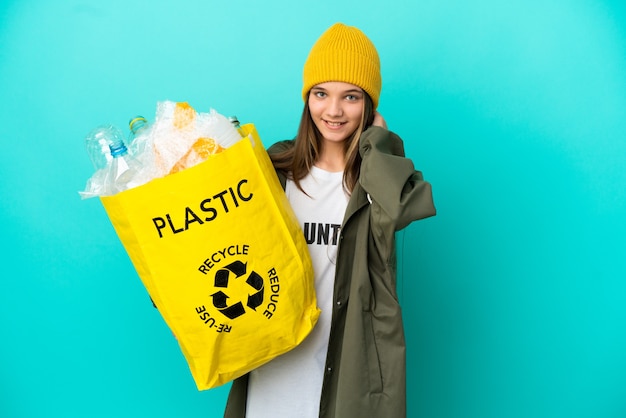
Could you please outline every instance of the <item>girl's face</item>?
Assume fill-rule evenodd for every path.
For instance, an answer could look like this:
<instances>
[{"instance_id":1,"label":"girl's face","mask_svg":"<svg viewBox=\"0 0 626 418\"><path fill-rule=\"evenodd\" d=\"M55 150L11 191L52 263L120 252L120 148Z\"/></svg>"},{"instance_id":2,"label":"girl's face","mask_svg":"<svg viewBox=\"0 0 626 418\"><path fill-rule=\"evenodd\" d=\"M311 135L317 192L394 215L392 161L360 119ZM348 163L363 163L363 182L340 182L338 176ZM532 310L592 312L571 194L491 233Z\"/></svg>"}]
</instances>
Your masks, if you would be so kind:
<instances>
[{"instance_id":1,"label":"girl's face","mask_svg":"<svg viewBox=\"0 0 626 418\"><path fill-rule=\"evenodd\" d=\"M365 94L362 89L352 84L341 82L326 82L314 86L309 93L308 106L312 120L324 139L326 141L339 143L344 141L352 135L360 125L364 109Z\"/></svg>"}]
</instances>

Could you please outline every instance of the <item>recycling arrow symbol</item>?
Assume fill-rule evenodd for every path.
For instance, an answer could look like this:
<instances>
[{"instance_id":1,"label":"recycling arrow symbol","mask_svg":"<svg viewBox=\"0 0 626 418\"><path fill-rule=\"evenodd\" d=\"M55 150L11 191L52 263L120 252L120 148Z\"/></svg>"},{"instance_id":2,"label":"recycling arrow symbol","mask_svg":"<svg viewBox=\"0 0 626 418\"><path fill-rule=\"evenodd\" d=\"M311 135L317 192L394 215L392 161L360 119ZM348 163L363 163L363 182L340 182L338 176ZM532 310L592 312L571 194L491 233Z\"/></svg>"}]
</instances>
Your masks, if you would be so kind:
<instances>
[{"instance_id":1,"label":"recycling arrow symbol","mask_svg":"<svg viewBox=\"0 0 626 418\"><path fill-rule=\"evenodd\" d=\"M240 261L234 261L234 262L217 271L214 280L214 286L218 288L227 288L232 281L233 275L235 281L246 275L247 264ZM231 319L234 319L244 314L246 311L242 301L238 301L229 305L228 302L229 297L225 292L221 290L211 295L213 304L222 314ZM263 303L264 286L263 279L257 272L251 271L245 281L253 293L249 293L246 302L246 306L254 310Z\"/></svg>"}]
</instances>

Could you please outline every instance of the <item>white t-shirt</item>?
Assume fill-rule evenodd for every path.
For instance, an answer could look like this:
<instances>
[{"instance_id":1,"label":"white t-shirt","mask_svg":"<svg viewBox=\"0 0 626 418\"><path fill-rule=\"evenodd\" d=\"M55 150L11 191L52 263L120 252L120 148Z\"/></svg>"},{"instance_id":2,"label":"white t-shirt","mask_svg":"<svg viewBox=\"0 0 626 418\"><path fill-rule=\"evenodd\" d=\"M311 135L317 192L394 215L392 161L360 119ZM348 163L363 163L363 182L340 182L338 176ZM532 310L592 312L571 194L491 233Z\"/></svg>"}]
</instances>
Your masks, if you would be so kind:
<instances>
[{"instance_id":1,"label":"white t-shirt","mask_svg":"<svg viewBox=\"0 0 626 418\"><path fill-rule=\"evenodd\" d=\"M317 302L321 310L321 314L315 327L310 334L299 346L251 372L249 377L246 418L313 418L319 416L319 407L330 328L337 250L340 228L349 198L342 186L343 172L328 172L314 166L309 174L300 182L306 194L299 190L293 182L288 180L285 191L304 232L313 264Z\"/></svg>"}]
</instances>

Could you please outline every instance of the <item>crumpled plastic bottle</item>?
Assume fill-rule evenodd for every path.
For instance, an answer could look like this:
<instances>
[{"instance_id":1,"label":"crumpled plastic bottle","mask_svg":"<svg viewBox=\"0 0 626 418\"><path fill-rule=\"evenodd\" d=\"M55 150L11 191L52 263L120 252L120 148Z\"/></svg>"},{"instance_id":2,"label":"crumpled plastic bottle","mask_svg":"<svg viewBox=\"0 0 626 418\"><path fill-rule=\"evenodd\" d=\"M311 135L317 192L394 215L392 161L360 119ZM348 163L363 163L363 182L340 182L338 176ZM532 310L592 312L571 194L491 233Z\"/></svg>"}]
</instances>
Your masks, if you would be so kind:
<instances>
[{"instance_id":1,"label":"crumpled plastic bottle","mask_svg":"<svg viewBox=\"0 0 626 418\"><path fill-rule=\"evenodd\" d=\"M114 142L109 145L112 160L107 170L107 174L105 182L105 193L109 195L118 193L138 185L137 177L141 170L141 163L129 153L123 139Z\"/></svg>"},{"instance_id":2,"label":"crumpled plastic bottle","mask_svg":"<svg viewBox=\"0 0 626 418\"><path fill-rule=\"evenodd\" d=\"M118 140L121 133L114 125L100 125L95 128L85 136L84 141L86 150L95 170L92 176L88 179L84 191L79 192L82 199L103 195L105 192L105 185L107 172L107 168L112 162L109 145L116 140Z\"/></svg>"},{"instance_id":3,"label":"crumpled plastic bottle","mask_svg":"<svg viewBox=\"0 0 626 418\"><path fill-rule=\"evenodd\" d=\"M111 142L115 140L116 128L111 125L102 125L97 127L87 134L84 139L86 149L95 170L97 171L106 167L112 159L109 149Z\"/></svg>"},{"instance_id":4,"label":"crumpled plastic bottle","mask_svg":"<svg viewBox=\"0 0 626 418\"><path fill-rule=\"evenodd\" d=\"M85 138L85 145L95 170L94 174L88 179L85 190L79 193L83 199L99 196L108 196L135 186L134 180L142 165L129 153L124 141L124 135L120 129L112 125L101 125L90 132Z\"/></svg>"}]
</instances>

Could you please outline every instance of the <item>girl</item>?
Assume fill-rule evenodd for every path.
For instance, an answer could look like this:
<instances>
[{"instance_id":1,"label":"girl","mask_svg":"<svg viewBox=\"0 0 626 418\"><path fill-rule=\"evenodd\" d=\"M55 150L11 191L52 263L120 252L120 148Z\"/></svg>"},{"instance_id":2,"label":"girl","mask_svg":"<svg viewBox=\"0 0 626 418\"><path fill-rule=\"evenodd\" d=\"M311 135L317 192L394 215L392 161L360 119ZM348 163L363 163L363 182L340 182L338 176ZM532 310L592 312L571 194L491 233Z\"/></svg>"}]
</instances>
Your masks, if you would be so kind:
<instances>
[{"instance_id":1,"label":"girl","mask_svg":"<svg viewBox=\"0 0 626 418\"><path fill-rule=\"evenodd\" d=\"M277 173L305 234L313 263L318 303L322 312L315 328L303 343L294 349L233 382L225 413L226 418L315 418L393 418L406 416L405 370L405 344L401 313L396 291L395 233L413 221L435 215L430 186L404 155L402 140L389 130L377 109L381 86L379 57L373 44L359 29L338 23L326 30L312 47L304 67L303 99L305 103L296 139L274 144L269 150Z\"/></svg>"}]
</instances>

